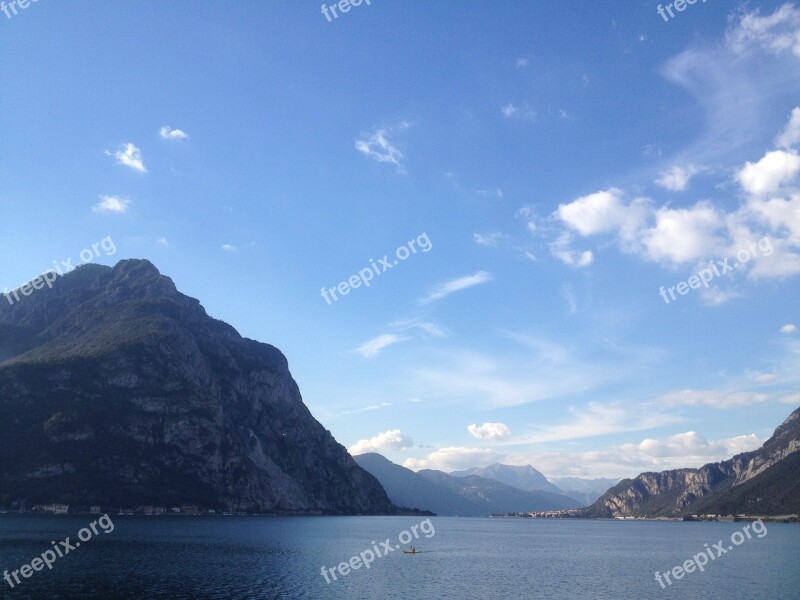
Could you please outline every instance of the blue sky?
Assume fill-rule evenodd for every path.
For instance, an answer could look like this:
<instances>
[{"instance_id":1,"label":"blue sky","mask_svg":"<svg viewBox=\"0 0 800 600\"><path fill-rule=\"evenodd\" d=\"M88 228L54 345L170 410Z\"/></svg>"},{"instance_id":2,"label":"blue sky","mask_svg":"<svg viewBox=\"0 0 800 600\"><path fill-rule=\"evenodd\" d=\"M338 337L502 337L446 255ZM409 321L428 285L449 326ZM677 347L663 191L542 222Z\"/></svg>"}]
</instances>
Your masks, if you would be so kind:
<instances>
[{"instance_id":1,"label":"blue sky","mask_svg":"<svg viewBox=\"0 0 800 600\"><path fill-rule=\"evenodd\" d=\"M800 240L800 4L697 2L665 23L653 2L530 2L480 3L371 0L328 22L316 2L160 3L57 2L42 0L0 20L0 229L3 251L0 288L12 289L111 236L117 252L91 259L110 265L123 258L147 258L213 316L283 350L312 413L352 452L377 451L408 467L454 469L497 462L532 464L550 476L632 476L641 471L698 465L757 447L799 403L797 311ZM329 303L320 294L375 264L387 254L392 267ZM418 250L394 265L396 250L413 239Z\"/></svg>"}]
</instances>

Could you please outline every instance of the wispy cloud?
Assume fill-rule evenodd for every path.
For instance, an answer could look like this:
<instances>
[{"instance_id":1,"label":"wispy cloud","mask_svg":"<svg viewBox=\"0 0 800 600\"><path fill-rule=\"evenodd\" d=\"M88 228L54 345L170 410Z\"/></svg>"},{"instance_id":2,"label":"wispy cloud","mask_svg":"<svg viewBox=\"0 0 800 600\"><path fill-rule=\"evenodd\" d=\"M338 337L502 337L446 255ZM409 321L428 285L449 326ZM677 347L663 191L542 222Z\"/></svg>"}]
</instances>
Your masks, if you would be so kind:
<instances>
[{"instance_id":1,"label":"wispy cloud","mask_svg":"<svg viewBox=\"0 0 800 600\"><path fill-rule=\"evenodd\" d=\"M398 132L407 130L411 124L407 122L402 122L394 127L377 128L370 133L362 133L355 143L355 148L364 155L378 162L394 164L400 174L406 172L403 162L405 158L404 154L388 139Z\"/></svg>"},{"instance_id":2,"label":"wispy cloud","mask_svg":"<svg viewBox=\"0 0 800 600\"><path fill-rule=\"evenodd\" d=\"M183 131L179 129L173 129L168 126L164 126L159 129L159 134L162 139L175 141L176 140L181 140L188 139L189 135Z\"/></svg>"},{"instance_id":3,"label":"wispy cloud","mask_svg":"<svg viewBox=\"0 0 800 600\"><path fill-rule=\"evenodd\" d=\"M500 232L493 232L484 234L478 233L473 233L473 240L477 245L482 246L497 247L506 235Z\"/></svg>"},{"instance_id":4,"label":"wispy cloud","mask_svg":"<svg viewBox=\"0 0 800 600\"><path fill-rule=\"evenodd\" d=\"M130 201L127 199L116 196L100 196L100 201L92 207L92 212L109 213L123 213L128 212Z\"/></svg>"},{"instance_id":5,"label":"wispy cloud","mask_svg":"<svg viewBox=\"0 0 800 600\"><path fill-rule=\"evenodd\" d=\"M479 285L486 283L492 280L491 274L484 271L480 271L474 274L462 277L451 280L438 285L428 294L417 301L421 305L425 305L442 299L454 293Z\"/></svg>"},{"instance_id":6,"label":"wispy cloud","mask_svg":"<svg viewBox=\"0 0 800 600\"><path fill-rule=\"evenodd\" d=\"M117 163L146 174L147 170L143 163L140 149L132 143L124 143L117 151L113 153L106 151L107 155L112 156L116 159Z\"/></svg>"},{"instance_id":7,"label":"wispy cloud","mask_svg":"<svg viewBox=\"0 0 800 600\"><path fill-rule=\"evenodd\" d=\"M491 189L484 189L475 191L477 194L483 197L493 197L501 199L504 198L503 190L498 187Z\"/></svg>"},{"instance_id":8,"label":"wispy cloud","mask_svg":"<svg viewBox=\"0 0 800 600\"><path fill-rule=\"evenodd\" d=\"M656 399L654 404L661 406L706 406L719 409L725 409L746 406L751 406L769 401L770 397L763 393L743 391L733 392L725 392L714 390L704 390L684 389L665 394Z\"/></svg>"},{"instance_id":9,"label":"wispy cloud","mask_svg":"<svg viewBox=\"0 0 800 600\"><path fill-rule=\"evenodd\" d=\"M448 336L450 332L447 328L431 320L420 317L415 318L399 320L392 323L388 326L393 329L404 332L409 331L415 331L424 336L429 336L439 338Z\"/></svg>"},{"instance_id":10,"label":"wispy cloud","mask_svg":"<svg viewBox=\"0 0 800 600\"><path fill-rule=\"evenodd\" d=\"M227 243L220 246L221 250L231 253L237 251L237 247L233 245Z\"/></svg>"},{"instance_id":11,"label":"wispy cloud","mask_svg":"<svg viewBox=\"0 0 800 600\"><path fill-rule=\"evenodd\" d=\"M623 369L610 361L594 363L582 359L578 351L542 340L529 340L530 346L521 341L529 350L520 357L517 352L496 356L455 348L451 348L431 365L421 366L411 371L413 385L426 390L427 397L438 402L492 408L518 406L546 400L553 400L587 392L604 382L624 376Z\"/></svg>"},{"instance_id":12,"label":"wispy cloud","mask_svg":"<svg viewBox=\"0 0 800 600\"><path fill-rule=\"evenodd\" d=\"M561 294L563 298L567 301L569 309L569 314L575 314L577 311L577 298L574 292L572 285L566 284L561 287Z\"/></svg>"},{"instance_id":13,"label":"wispy cloud","mask_svg":"<svg viewBox=\"0 0 800 600\"><path fill-rule=\"evenodd\" d=\"M513 118L528 121L533 121L536 119L537 115L536 111L527 107L521 108L509 102L507 105L501 107L500 110L503 115L506 119L511 119Z\"/></svg>"},{"instance_id":14,"label":"wispy cloud","mask_svg":"<svg viewBox=\"0 0 800 600\"><path fill-rule=\"evenodd\" d=\"M379 410L383 408L391 407L392 403L387 402L383 402L378 404L369 405L365 407L353 410L347 411L342 412L343 415L356 414L366 412L370 412Z\"/></svg>"},{"instance_id":15,"label":"wispy cloud","mask_svg":"<svg viewBox=\"0 0 800 600\"><path fill-rule=\"evenodd\" d=\"M605 435L654 429L680 422L682 417L653 409L645 410L642 405L630 406L619 403L608 403L590 402L587 406L570 408L571 420L558 424L538 427L522 437L509 440L513 444L529 443L534 444L590 438Z\"/></svg>"},{"instance_id":16,"label":"wispy cloud","mask_svg":"<svg viewBox=\"0 0 800 600\"><path fill-rule=\"evenodd\" d=\"M356 349L356 351L366 358L372 358L384 349L388 347L411 339L410 337L393 334L382 334L363 344Z\"/></svg>"},{"instance_id":17,"label":"wispy cloud","mask_svg":"<svg viewBox=\"0 0 800 600\"><path fill-rule=\"evenodd\" d=\"M594 260L594 254L591 250L579 251L573 250L571 246L572 240L572 235L567 232L563 232L557 239L549 244L551 253L556 258L565 264L569 266L581 268L591 265Z\"/></svg>"}]
</instances>

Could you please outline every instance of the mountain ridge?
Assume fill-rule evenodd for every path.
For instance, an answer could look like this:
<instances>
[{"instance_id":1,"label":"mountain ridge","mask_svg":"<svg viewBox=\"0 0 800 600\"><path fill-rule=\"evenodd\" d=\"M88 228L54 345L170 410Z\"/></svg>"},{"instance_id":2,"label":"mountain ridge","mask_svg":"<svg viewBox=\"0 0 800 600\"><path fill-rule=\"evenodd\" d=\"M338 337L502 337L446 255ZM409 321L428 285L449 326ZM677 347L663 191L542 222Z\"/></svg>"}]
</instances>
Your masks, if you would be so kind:
<instances>
[{"instance_id":1,"label":"mountain ridge","mask_svg":"<svg viewBox=\"0 0 800 600\"><path fill-rule=\"evenodd\" d=\"M366 453L354 457L357 463L377 478L395 505L432 511L441 516L488 516L494 513L541 511L577 508L581 505L570 497L543 491L530 492L511 487L498 481L474 475L458 477L437 470L423 470L417 473L394 463L377 453Z\"/></svg>"},{"instance_id":2,"label":"mountain ridge","mask_svg":"<svg viewBox=\"0 0 800 600\"><path fill-rule=\"evenodd\" d=\"M761 514L768 516L800 513L800 503L800 412L800 407L790 414L767 441L757 450L738 454L728 460L706 464L699 468L689 468L643 473L634 478L625 479L609 490L581 514L591 517L684 517L693 514L717 514L724 509L724 514ZM770 490L772 497L768 498L763 490Z\"/></svg>"}]
</instances>

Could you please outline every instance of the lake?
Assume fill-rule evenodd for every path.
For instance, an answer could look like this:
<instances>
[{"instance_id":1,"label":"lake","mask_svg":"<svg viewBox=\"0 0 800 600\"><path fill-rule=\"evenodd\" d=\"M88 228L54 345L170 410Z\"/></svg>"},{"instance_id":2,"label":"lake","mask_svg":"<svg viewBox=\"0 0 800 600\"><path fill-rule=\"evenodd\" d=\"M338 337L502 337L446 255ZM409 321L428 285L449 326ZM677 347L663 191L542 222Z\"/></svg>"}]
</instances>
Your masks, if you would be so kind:
<instances>
[{"instance_id":1,"label":"lake","mask_svg":"<svg viewBox=\"0 0 800 600\"><path fill-rule=\"evenodd\" d=\"M738 600L800 599L800 528L795 524L765 523L764 530L753 528L741 534L747 523L651 522L521 519L480 519L431 517L427 524L422 517L162 517L110 516L113 531L88 527L98 517L85 515L53 516L0 514L0 570L13 571L35 559L69 537L69 552L51 562L53 570L30 571L13 589L2 580L3 598L260 599L436 599L440 598L586 600L664 598ZM701 571L694 569L662 588L653 575L670 571L698 554L714 554ZM347 575L327 570L328 584L320 568L332 568L355 557ZM403 532L403 541L414 545L421 553L412 556L395 549ZM723 554L710 549L722 539ZM75 546L81 529L84 543Z\"/></svg>"}]
</instances>

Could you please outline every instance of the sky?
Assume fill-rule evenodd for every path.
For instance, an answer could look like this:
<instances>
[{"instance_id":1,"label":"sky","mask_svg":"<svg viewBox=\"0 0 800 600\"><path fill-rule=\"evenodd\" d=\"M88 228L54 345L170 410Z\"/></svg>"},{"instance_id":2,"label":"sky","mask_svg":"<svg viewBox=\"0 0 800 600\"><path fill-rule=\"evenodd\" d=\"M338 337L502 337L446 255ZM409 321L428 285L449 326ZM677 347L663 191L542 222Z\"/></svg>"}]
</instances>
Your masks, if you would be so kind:
<instances>
[{"instance_id":1,"label":"sky","mask_svg":"<svg viewBox=\"0 0 800 600\"><path fill-rule=\"evenodd\" d=\"M8 292L48 270L143 257L240 334L281 348L311 412L352 454L373 451L409 468L453 470L493 463L531 464L549 476L628 477L640 472L701 465L757 448L800 403L800 293L800 3L703 1L660 15L657 1L492 2L372 0L334 11L318 2L125 2L41 0L0 14L0 289Z\"/></svg>"}]
</instances>

